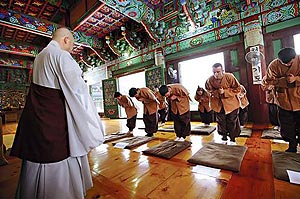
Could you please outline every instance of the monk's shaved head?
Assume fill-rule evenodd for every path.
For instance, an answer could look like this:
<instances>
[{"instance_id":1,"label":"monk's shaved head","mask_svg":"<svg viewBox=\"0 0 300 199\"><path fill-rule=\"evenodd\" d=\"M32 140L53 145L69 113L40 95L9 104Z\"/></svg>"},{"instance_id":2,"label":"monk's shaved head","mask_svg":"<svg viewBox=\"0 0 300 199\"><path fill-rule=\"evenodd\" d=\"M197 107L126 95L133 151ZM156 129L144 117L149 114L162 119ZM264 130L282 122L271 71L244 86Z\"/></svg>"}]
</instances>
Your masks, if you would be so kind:
<instances>
[{"instance_id":1,"label":"monk's shaved head","mask_svg":"<svg viewBox=\"0 0 300 199\"><path fill-rule=\"evenodd\" d=\"M52 39L58 42L58 43L62 49L67 51L70 52L72 51L73 46L74 42L74 38L70 30L64 27L57 29L52 36Z\"/></svg>"},{"instance_id":2,"label":"monk's shaved head","mask_svg":"<svg viewBox=\"0 0 300 199\"><path fill-rule=\"evenodd\" d=\"M72 36L72 34L69 29L62 27L64 28L60 28L55 31L52 37L53 40L59 40L64 37L67 36Z\"/></svg>"}]
</instances>

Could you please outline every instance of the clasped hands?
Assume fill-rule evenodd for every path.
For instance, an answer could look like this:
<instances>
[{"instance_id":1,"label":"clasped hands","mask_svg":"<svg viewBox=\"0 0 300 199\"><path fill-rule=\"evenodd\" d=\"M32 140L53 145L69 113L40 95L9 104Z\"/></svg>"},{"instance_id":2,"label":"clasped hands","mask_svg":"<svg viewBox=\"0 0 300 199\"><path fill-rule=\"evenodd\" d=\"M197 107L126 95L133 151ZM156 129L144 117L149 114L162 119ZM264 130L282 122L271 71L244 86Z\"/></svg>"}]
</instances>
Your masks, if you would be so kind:
<instances>
[{"instance_id":1,"label":"clasped hands","mask_svg":"<svg viewBox=\"0 0 300 199\"><path fill-rule=\"evenodd\" d=\"M288 74L287 77L287 82L289 83L293 83L296 79L296 77L292 74Z\"/></svg>"}]
</instances>

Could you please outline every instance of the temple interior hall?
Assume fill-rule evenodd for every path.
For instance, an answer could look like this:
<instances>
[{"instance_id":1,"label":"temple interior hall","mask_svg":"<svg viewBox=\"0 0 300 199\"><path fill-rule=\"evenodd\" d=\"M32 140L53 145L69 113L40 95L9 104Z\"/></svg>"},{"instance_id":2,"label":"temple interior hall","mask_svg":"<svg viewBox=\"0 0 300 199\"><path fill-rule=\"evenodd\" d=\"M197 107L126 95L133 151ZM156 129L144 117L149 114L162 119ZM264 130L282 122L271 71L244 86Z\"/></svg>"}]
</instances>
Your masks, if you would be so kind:
<instances>
[{"instance_id":1,"label":"temple interior hall","mask_svg":"<svg viewBox=\"0 0 300 199\"><path fill-rule=\"evenodd\" d=\"M279 52L285 48L293 48L298 58L300 54L300 2L288 0L93 0L0 0L0 184L0 199L15 199L22 166L22 159L10 155L17 130L33 80L34 62L39 53L51 42L53 33L58 29L64 27L71 31L74 38L74 44L71 55L80 69L94 108L103 126L104 140L103 144L93 148L87 154L93 185L83 196L87 199L151 199L236 199L300 199L300 137L299 128L295 128L297 147L291 152L289 144L281 127L280 114L281 109L279 87L266 88L265 78L270 72L269 66L276 60L286 66L279 58ZM195 99L199 89L209 90L208 79L214 77L213 66L220 62L224 73L231 75L245 91L244 95L249 103L239 108L237 121L239 132L232 141L231 132L227 132L230 140L220 132L222 122L227 123L227 120L220 120L219 114L212 109L209 123L200 109L200 101ZM181 140L178 133L178 116L173 113L173 100L166 95L164 113L158 111L158 122L153 136L148 134L149 126L145 118L148 113L145 109L146 104L130 93L131 88L148 88L150 93L160 92L163 85L182 85L189 98L189 134ZM132 131L128 124L128 113L116 98L116 91L126 96L137 111L136 124ZM295 77L294 87L300 91L300 61L297 66L294 60L289 67L294 67ZM296 104L300 101L298 92L295 99L291 104ZM270 102L269 95L274 90L274 102ZM209 106L213 106L211 101L213 94L207 91L209 96ZM299 109L295 108L291 112L299 114ZM68 193L69 187L65 185L64 190ZM293 126L300 127L296 121ZM235 102L229 102L230 107Z\"/></svg>"}]
</instances>

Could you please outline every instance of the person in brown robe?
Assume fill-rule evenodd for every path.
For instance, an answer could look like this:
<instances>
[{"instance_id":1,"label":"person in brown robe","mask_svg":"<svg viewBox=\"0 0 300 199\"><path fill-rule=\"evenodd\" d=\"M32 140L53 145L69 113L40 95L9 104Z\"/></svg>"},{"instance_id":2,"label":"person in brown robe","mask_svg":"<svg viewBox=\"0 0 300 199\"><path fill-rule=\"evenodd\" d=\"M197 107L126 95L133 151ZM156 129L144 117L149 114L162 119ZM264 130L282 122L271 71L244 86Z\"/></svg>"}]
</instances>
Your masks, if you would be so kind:
<instances>
[{"instance_id":1,"label":"person in brown robe","mask_svg":"<svg viewBox=\"0 0 300 199\"><path fill-rule=\"evenodd\" d=\"M160 103L158 108L159 120L161 122L160 126L164 126L166 121L167 121L168 113L168 105L166 101L166 98L159 93L159 89L156 85L155 87L155 91L154 93L159 102Z\"/></svg>"},{"instance_id":2,"label":"person in brown robe","mask_svg":"<svg viewBox=\"0 0 300 199\"><path fill-rule=\"evenodd\" d=\"M207 79L205 86L206 90L210 93L210 98L211 108L216 112L216 116L218 133L222 136L222 140L227 141L227 137L229 134L230 141L235 142L235 138L241 133L240 124L238 116L240 105L237 95L239 94L241 89L240 84L234 76L233 74L224 72L222 64L216 62L212 67L213 71L213 75Z\"/></svg>"},{"instance_id":3,"label":"person in brown robe","mask_svg":"<svg viewBox=\"0 0 300 199\"><path fill-rule=\"evenodd\" d=\"M278 104L278 114L280 126L280 131L281 135L284 140L289 142L289 146L286 152L297 152L297 146L300 142L300 55L296 55L295 49L291 48L285 48L280 50L278 54L278 58L274 59L269 65L267 69L266 78L266 83L274 85L275 89L275 94Z\"/></svg>"},{"instance_id":4,"label":"person in brown robe","mask_svg":"<svg viewBox=\"0 0 300 199\"><path fill-rule=\"evenodd\" d=\"M198 110L200 114L201 120L204 124L208 126L212 121L213 123L213 112L210 106L209 99L209 95L205 89L201 87L198 86L194 99L198 102Z\"/></svg>"},{"instance_id":5,"label":"person in brown robe","mask_svg":"<svg viewBox=\"0 0 300 199\"><path fill-rule=\"evenodd\" d=\"M189 93L185 87L184 87L180 84L171 84L167 85L162 85L159 89L160 94L170 100L171 112L171 116L174 121L174 129L177 137L176 140L179 141L184 141L186 137L190 135L191 128L190 119L190 105L189 101L190 101Z\"/></svg>"},{"instance_id":6,"label":"person in brown robe","mask_svg":"<svg viewBox=\"0 0 300 199\"><path fill-rule=\"evenodd\" d=\"M127 116L127 122L126 126L128 127L129 131L126 133L131 134L132 134L133 129L136 127L137 111L137 109L135 106L133 102L128 96L124 95L123 95L119 92L115 92L114 97L115 98L116 98L119 105L125 109L125 112Z\"/></svg>"},{"instance_id":7,"label":"person in brown robe","mask_svg":"<svg viewBox=\"0 0 300 199\"><path fill-rule=\"evenodd\" d=\"M266 82L266 76L264 76L262 82L261 87L266 93L266 102L268 107L269 119L270 123L274 126L273 129L275 130L279 130L280 128L280 126L278 116L278 104L277 100L275 96L275 89L274 85L271 85Z\"/></svg>"},{"instance_id":8,"label":"person in brown robe","mask_svg":"<svg viewBox=\"0 0 300 199\"><path fill-rule=\"evenodd\" d=\"M238 95L238 100L239 98L240 103L239 118L241 127L245 127L244 126L248 121L248 111L249 101L246 95L247 92L244 86L242 84L241 87L241 91Z\"/></svg>"},{"instance_id":9,"label":"person in brown robe","mask_svg":"<svg viewBox=\"0 0 300 199\"><path fill-rule=\"evenodd\" d=\"M153 92L148 88L147 87L141 88L134 88L134 87L129 90L129 96L131 97L135 97L137 100L142 102L144 106L143 119L145 126L145 131L147 134L146 136L152 137L154 133L156 133L158 129L158 105L159 103Z\"/></svg>"}]
</instances>

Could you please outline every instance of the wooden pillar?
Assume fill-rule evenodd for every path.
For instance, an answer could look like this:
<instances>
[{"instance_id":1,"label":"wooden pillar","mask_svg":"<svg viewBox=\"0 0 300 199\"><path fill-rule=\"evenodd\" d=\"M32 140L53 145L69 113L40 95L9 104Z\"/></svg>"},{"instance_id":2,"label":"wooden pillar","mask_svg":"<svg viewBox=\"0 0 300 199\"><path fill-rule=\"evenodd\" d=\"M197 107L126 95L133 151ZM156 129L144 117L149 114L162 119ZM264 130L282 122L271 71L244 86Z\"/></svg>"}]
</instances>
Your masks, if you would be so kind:
<instances>
[{"instance_id":1,"label":"wooden pillar","mask_svg":"<svg viewBox=\"0 0 300 199\"><path fill-rule=\"evenodd\" d=\"M248 87L249 91L247 93L251 105L250 109L254 124L268 124L269 120L268 109L265 96L265 92L261 88L261 79L264 75L266 71L266 62L263 57L260 61L258 74L254 74L253 68L253 64L247 62L247 65L250 69L248 75ZM261 52L264 56L264 46L262 30L261 24L259 19L253 19L253 18L248 21L245 21L244 29L244 33L245 51L247 54L250 51L255 50Z\"/></svg>"},{"instance_id":2,"label":"wooden pillar","mask_svg":"<svg viewBox=\"0 0 300 199\"><path fill-rule=\"evenodd\" d=\"M5 158L3 152L3 146L4 148L3 141L3 131L2 122L2 118L0 115L0 166L7 165L8 163L8 162Z\"/></svg>"}]
</instances>

